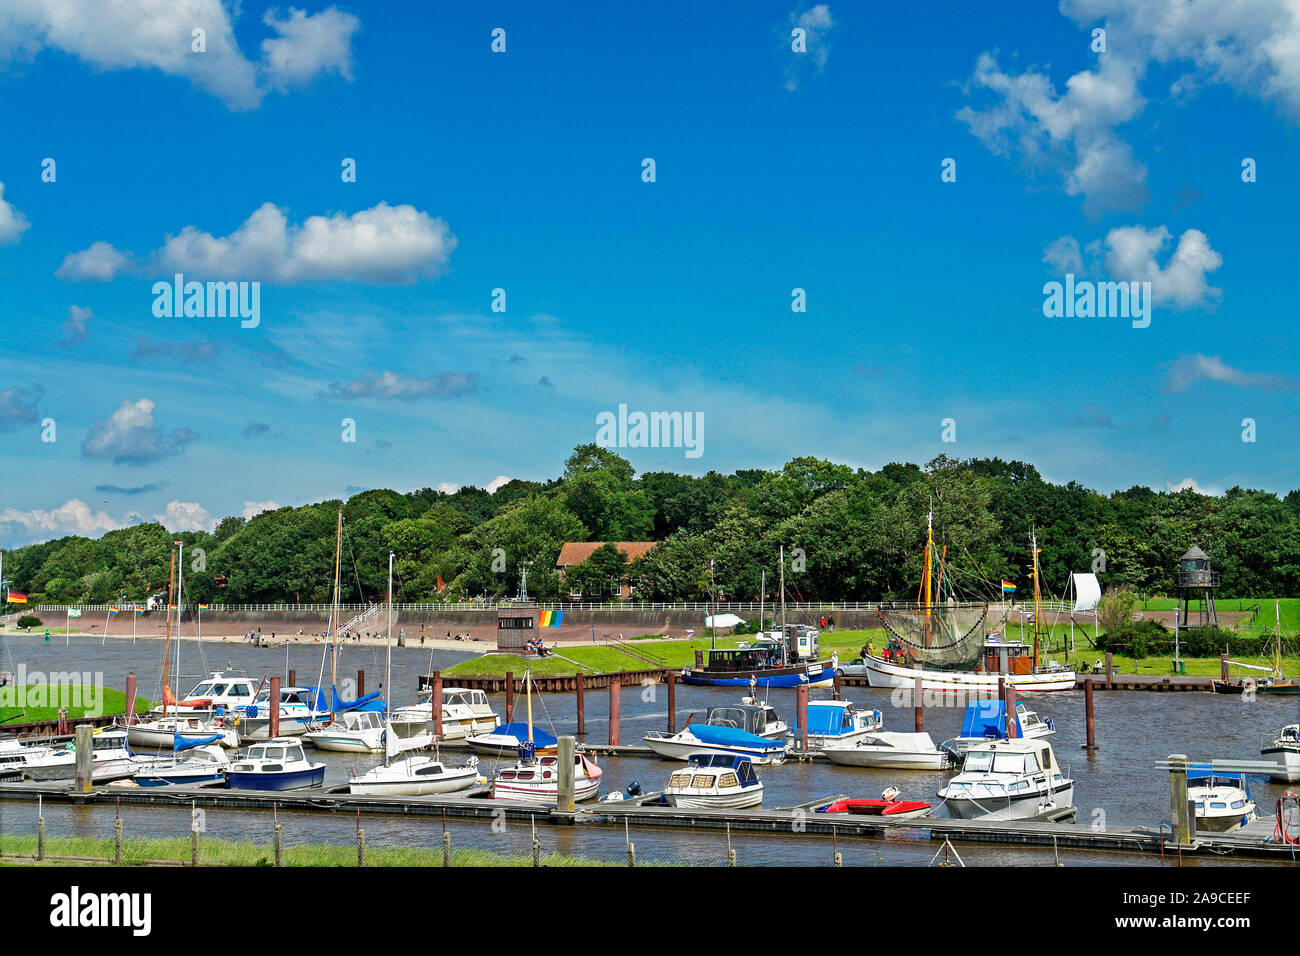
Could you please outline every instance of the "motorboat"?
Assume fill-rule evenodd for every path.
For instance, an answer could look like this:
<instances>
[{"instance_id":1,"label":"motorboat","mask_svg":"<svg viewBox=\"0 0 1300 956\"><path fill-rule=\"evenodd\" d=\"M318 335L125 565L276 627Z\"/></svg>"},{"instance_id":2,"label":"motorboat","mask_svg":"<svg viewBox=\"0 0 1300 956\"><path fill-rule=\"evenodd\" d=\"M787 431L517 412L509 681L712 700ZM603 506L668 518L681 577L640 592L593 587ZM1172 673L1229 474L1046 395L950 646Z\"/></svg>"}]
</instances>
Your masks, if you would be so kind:
<instances>
[{"instance_id":1,"label":"motorboat","mask_svg":"<svg viewBox=\"0 0 1300 956\"><path fill-rule=\"evenodd\" d=\"M131 777L138 771L152 765L158 758L136 755L131 750L124 730L116 728L98 730L92 736L92 783L104 783ZM33 780L44 781L71 779L76 776L76 761L77 753L75 739L60 747L48 748L26 764L23 775Z\"/></svg>"},{"instance_id":2,"label":"motorboat","mask_svg":"<svg viewBox=\"0 0 1300 956\"><path fill-rule=\"evenodd\" d=\"M710 726L729 727L745 731L751 734L771 740L782 740L789 732L789 727L779 716L775 708L766 702L751 696L743 697L740 704L715 705L707 708L703 723Z\"/></svg>"},{"instance_id":3,"label":"motorboat","mask_svg":"<svg viewBox=\"0 0 1300 956\"><path fill-rule=\"evenodd\" d=\"M869 734L882 728L883 716L879 710L859 711L851 702L839 700L817 700L808 702L807 709L808 735L808 750L819 750L840 746L848 746ZM797 745L802 743L802 735L800 729L795 727L790 734Z\"/></svg>"},{"instance_id":4,"label":"motorboat","mask_svg":"<svg viewBox=\"0 0 1300 956\"><path fill-rule=\"evenodd\" d=\"M1217 772L1207 765L1189 765L1188 770L1188 800L1193 802L1196 830L1223 833L1235 831L1256 818L1256 806L1251 797L1245 773Z\"/></svg>"},{"instance_id":5,"label":"motorboat","mask_svg":"<svg viewBox=\"0 0 1300 956\"><path fill-rule=\"evenodd\" d=\"M323 692L315 686L280 687L279 698L279 736L300 736L317 726L329 723L331 714L330 708ZM239 716L238 730L242 742L265 740L270 736L270 688L266 687L259 692L253 704L245 708Z\"/></svg>"},{"instance_id":6,"label":"motorboat","mask_svg":"<svg viewBox=\"0 0 1300 956\"><path fill-rule=\"evenodd\" d=\"M1072 806L1074 781L1062 773L1050 744L1040 739L1017 738L976 744L967 751L960 772L938 791L951 815L963 819L1013 820L1033 818L1049 810Z\"/></svg>"},{"instance_id":7,"label":"motorboat","mask_svg":"<svg viewBox=\"0 0 1300 956\"><path fill-rule=\"evenodd\" d=\"M755 773L752 763L747 757L735 754L703 752L689 755L686 768L673 772L663 792L663 800L671 806L694 809L737 809L760 806L763 798L763 785Z\"/></svg>"},{"instance_id":8,"label":"motorboat","mask_svg":"<svg viewBox=\"0 0 1300 956\"><path fill-rule=\"evenodd\" d=\"M132 779L141 786L148 787L172 785L202 785L224 781L226 772L232 766L221 744L210 743L189 747L173 755L170 760L164 760L136 772Z\"/></svg>"},{"instance_id":9,"label":"motorboat","mask_svg":"<svg viewBox=\"0 0 1300 956\"><path fill-rule=\"evenodd\" d=\"M492 708L485 691L459 687L443 687L441 696L443 740L457 740L480 734L490 733L500 726L501 720ZM414 705L395 709L389 714L394 726L401 733L400 723L405 720L414 723L423 720L431 732L434 728L431 701L425 700ZM431 697L431 687L422 687L417 697Z\"/></svg>"},{"instance_id":10,"label":"motorboat","mask_svg":"<svg viewBox=\"0 0 1300 956\"><path fill-rule=\"evenodd\" d=\"M55 752L63 748L44 743L20 741L17 737L0 738L0 780L6 781L21 779L29 766L49 763Z\"/></svg>"},{"instance_id":11,"label":"motorboat","mask_svg":"<svg viewBox=\"0 0 1300 956\"><path fill-rule=\"evenodd\" d=\"M888 787L882 792L881 799L840 799L822 808L820 812L829 813L843 813L892 819L908 819L929 816L933 807L930 803L922 801L899 800L900 791L894 787Z\"/></svg>"},{"instance_id":12,"label":"motorboat","mask_svg":"<svg viewBox=\"0 0 1300 956\"><path fill-rule=\"evenodd\" d=\"M502 725L491 732L470 737L465 741L475 751L485 755L497 757L515 754L529 740L529 723L515 722ZM539 752L553 751L559 742L556 738L534 727L531 732L535 750Z\"/></svg>"},{"instance_id":13,"label":"motorboat","mask_svg":"<svg viewBox=\"0 0 1300 956\"><path fill-rule=\"evenodd\" d=\"M761 685L767 687L792 687L832 680L836 672L830 661L818 660L818 637L817 630L800 625L789 625L782 629L759 634L752 644L735 648L711 649L704 652L704 660L698 666L685 668L681 674L683 682L693 685L726 686Z\"/></svg>"},{"instance_id":14,"label":"motorboat","mask_svg":"<svg viewBox=\"0 0 1300 956\"><path fill-rule=\"evenodd\" d=\"M499 800L537 802L554 804L558 799L559 758L557 754L529 754L525 748L518 762L497 772L492 784L492 798ZM574 801L580 802L596 798L603 770L596 763L595 759L582 751L574 753Z\"/></svg>"},{"instance_id":15,"label":"motorboat","mask_svg":"<svg viewBox=\"0 0 1300 956\"><path fill-rule=\"evenodd\" d=\"M453 793L468 789L484 780L478 770L478 757L471 755L465 765L457 767L449 766L437 757L423 754L410 754L353 776L349 781L349 793L379 796L410 796Z\"/></svg>"},{"instance_id":16,"label":"motorboat","mask_svg":"<svg viewBox=\"0 0 1300 956\"><path fill-rule=\"evenodd\" d=\"M722 753L745 756L754 764L779 764L786 758L788 742L768 739L731 726L693 723L678 733L652 732L643 737L645 744L661 757L678 760L687 760L694 754L704 752Z\"/></svg>"},{"instance_id":17,"label":"motorboat","mask_svg":"<svg viewBox=\"0 0 1300 956\"><path fill-rule=\"evenodd\" d=\"M276 791L317 787L323 784L326 764L309 761L305 756L302 741L294 737L278 737L250 747L247 755L234 761L226 772L227 783L231 789Z\"/></svg>"},{"instance_id":18,"label":"motorboat","mask_svg":"<svg viewBox=\"0 0 1300 956\"><path fill-rule=\"evenodd\" d=\"M135 747L159 749L172 749L178 736L183 742L202 740L216 735L219 745L231 748L239 746L239 734L233 725L233 721L220 716L206 717L190 714L175 713L170 716L162 716L125 725L128 742Z\"/></svg>"},{"instance_id":19,"label":"motorboat","mask_svg":"<svg viewBox=\"0 0 1300 956\"><path fill-rule=\"evenodd\" d=\"M200 680L188 694L177 700L166 686L163 691L163 701L149 712L150 716L160 715L164 713L202 717L211 717L221 713L241 711L255 702L259 689L258 684L244 674L213 671L208 677Z\"/></svg>"},{"instance_id":20,"label":"motorboat","mask_svg":"<svg viewBox=\"0 0 1300 956\"><path fill-rule=\"evenodd\" d=\"M967 705L960 735L944 742L943 746L958 755L964 754L973 746L995 740L1007 738L1008 723L1005 702L999 698L974 701ZM1050 717L1044 719L1026 708L1025 703L1017 703L1015 720L1016 736L1020 738L1043 738L1055 734L1054 723Z\"/></svg>"},{"instance_id":21,"label":"motorboat","mask_svg":"<svg viewBox=\"0 0 1300 956\"><path fill-rule=\"evenodd\" d=\"M393 753L421 749L432 743L432 734L426 730L421 733L404 736L398 733L381 712L370 710L355 710L338 714L333 722L321 729L309 731L302 736L320 750L354 753L385 753L388 749L388 739L393 739ZM405 725L405 729L411 730L411 725Z\"/></svg>"},{"instance_id":22,"label":"motorboat","mask_svg":"<svg viewBox=\"0 0 1300 956\"><path fill-rule=\"evenodd\" d=\"M1300 724L1292 724L1282 727L1278 732L1264 735L1261 745L1261 754L1266 761L1272 761L1278 768L1270 773L1272 780L1280 782L1293 782L1300 781Z\"/></svg>"},{"instance_id":23,"label":"motorboat","mask_svg":"<svg viewBox=\"0 0 1300 956\"><path fill-rule=\"evenodd\" d=\"M867 734L850 744L823 748L822 753L836 765L882 769L931 770L945 770L955 763L953 755L947 750L936 745L928 733L894 732L880 730Z\"/></svg>"}]
</instances>

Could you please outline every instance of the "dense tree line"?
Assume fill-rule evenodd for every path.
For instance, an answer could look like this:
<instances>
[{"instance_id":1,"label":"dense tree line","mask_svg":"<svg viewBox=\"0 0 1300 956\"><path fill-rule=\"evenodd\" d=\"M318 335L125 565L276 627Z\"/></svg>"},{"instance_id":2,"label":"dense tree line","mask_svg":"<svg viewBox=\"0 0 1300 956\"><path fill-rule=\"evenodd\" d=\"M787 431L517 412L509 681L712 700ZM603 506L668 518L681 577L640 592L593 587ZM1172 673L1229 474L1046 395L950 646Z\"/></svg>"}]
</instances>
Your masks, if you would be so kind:
<instances>
[{"instance_id":1,"label":"dense tree line","mask_svg":"<svg viewBox=\"0 0 1300 956\"><path fill-rule=\"evenodd\" d=\"M564 541L656 540L660 546L626 567L612 548L602 549L576 578L583 583L622 575L644 600L704 600L714 587L722 599L757 600L764 569L769 597L775 596L779 548L785 545L788 596L810 600L908 599L915 596L928 511L933 507L936 547L944 557L946 582L967 599L995 596L1000 578L1012 579L1027 595L1031 528L1038 534L1045 590L1060 595L1071 572L1098 568L1104 586L1129 586L1143 594L1171 593L1177 559L1195 539L1223 573L1224 598L1300 595L1300 496L1234 488L1219 497L1136 487L1107 496L1078 485L1048 483L1032 465L1016 461L937 458L926 465L889 464L873 472L804 456L779 469L693 476L654 471L637 476L628 460L589 444L574 450L561 477L544 483L514 480L492 494L469 486L451 494L427 488L407 493L372 489L349 498L221 521L212 532L169 532L157 524L141 524L92 539L71 536L7 553L4 567L12 587L41 601L98 603L139 599L166 587L172 541L185 541L187 600L227 603L329 601L332 585L337 511L343 510L342 601L380 600L385 590L387 552L396 552L395 593L403 601L514 595L525 564L530 595L551 599L565 590L554 564Z\"/></svg>"}]
</instances>

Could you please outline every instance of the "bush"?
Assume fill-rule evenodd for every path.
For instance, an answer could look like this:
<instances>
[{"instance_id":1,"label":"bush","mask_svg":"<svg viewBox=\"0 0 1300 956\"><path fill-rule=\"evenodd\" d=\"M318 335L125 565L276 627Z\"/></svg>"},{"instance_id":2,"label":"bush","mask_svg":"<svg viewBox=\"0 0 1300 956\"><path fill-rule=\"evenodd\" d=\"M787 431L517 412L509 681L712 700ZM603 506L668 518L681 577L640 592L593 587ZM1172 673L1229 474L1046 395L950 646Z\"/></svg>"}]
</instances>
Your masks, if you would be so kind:
<instances>
[{"instance_id":1,"label":"bush","mask_svg":"<svg viewBox=\"0 0 1300 956\"><path fill-rule=\"evenodd\" d=\"M1099 600L1097 608L1098 621L1103 631L1110 632L1131 623L1137 607L1138 599L1132 588L1125 586L1118 588L1112 588Z\"/></svg>"},{"instance_id":2,"label":"bush","mask_svg":"<svg viewBox=\"0 0 1300 956\"><path fill-rule=\"evenodd\" d=\"M1160 621L1151 618L1138 621L1130 621L1108 629L1097 641L1097 648L1101 650L1122 653L1135 658L1143 658L1161 651L1167 646L1171 648L1173 643L1172 632Z\"/></svg>"},{"instance_id":3,"label":"bush","mask_svg":"<svg viewBox=\"0 0 1300 956\"><path fill-rule=\"evenodd\" d=\"M40 618L32 615L23 615L16 621L16 626L21 629L42 626L43 622Z\"/></svg>"},{"instance_id":4,"label":"bush","mask_svg":"<svg viewBox=\"0 0 1300 956\"><path fill-rule=\"evenodd\" d=\"M754 634L764 630L772 630L775 626L774 621L770 618L763 618L762 621L756 620L747 621L735 626L731 633L735 634Z\"/></svg>"},{"instance_id":5,"label":"bush","mask_svg":"<svg viewBox=\"0 0 1300 956\"><path fill-rule=\"evenodd\" d=\"M1184 657L1216 657L1223 653L1239 657L1256 657L1267 654L1272 638L1241 635L1231 629L1216 627L1181 629L1178 636L1179 653ZM1097 649L1139 658L1174 653L1174 636L1171 630L1158 620L1142 619L1108 629L1096 642Z\"/></svg>"}]
</instances>

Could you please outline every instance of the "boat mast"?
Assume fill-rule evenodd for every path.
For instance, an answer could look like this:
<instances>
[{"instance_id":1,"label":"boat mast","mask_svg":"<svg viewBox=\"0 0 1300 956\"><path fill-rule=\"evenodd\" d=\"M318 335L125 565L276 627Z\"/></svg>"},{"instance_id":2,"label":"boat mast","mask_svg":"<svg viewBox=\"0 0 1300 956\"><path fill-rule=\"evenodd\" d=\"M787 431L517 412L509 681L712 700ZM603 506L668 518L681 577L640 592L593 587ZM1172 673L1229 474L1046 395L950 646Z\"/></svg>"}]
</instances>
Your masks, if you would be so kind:
<instances>
[{"instance_id":1,"label":"boat mast","mask_svg":"<svg viewBox=\"0 0 1300 956\"><path fill-rule=\"evenodd\" d=\"M338 647L339 611L340 572L341 550L341 537L343 521L342 510L340 506L337 518L336 548L332 619L333 619L331 673L331 687L336 686Z\"/></svg>"},{"instance_id":2,"label":"boat mast","mask_svg":"<svg viewBox=\"0 0 1300 956\"><path fill-rule=\"evenodd\" d=\"M181 627L183 612L183 541L178 540L173 543L179 547L179 555L176 566L177 580L176 605L177 609L176 622L177 640L176 663L174 678L177 681L174 692L179 702L179 693L181 641Z\"/></svg>"},{"instance_id":3,"label":"boat mast","mask_svg":"<svg viewBox=\"0 0 1300 956\"><path fill-rule=\"evenodd\" d=\"M1032 563L1032 574L1034 586L1034 626L1033 633L1034 637L1033 658L1032 666L1036 672L1038 665L1039 637L1039 631L1041 619L1041 593L1038 556L1039 550L1036 540L1036 530L1031 529Z\"/></svg>"},{"instance_id":4,"label":"boat mast","mask_svg":"<svg viewBox=\"0 0 1300 956\"><path fill-rule=\"evenodd\" d=\"M924 645L929 646L932 595L933 521L933 508L931 500L927 518L927 538L923 558L923 581L922 586L924 594L924 618L923 625Z\"/></svg>"},{"instance_id":5,"label":"boat mast","mask_svg":"<svg viewBox=\"0 0 1300 956\"><path fill-rule=\"evenodd\" d=\"M531 696L531 688L532 684L530 674L530 668L526 668L524 677L526 688L527 721L528 727L528 742L531 750L531 746L534 742L533 729L533 718Z\"/></svg>"},{"instance_id":6,"label":"boat mast","mask_svg":"<svg viewBox=\"0 0 1300 956\"><path fill-rule=\"evenodd\" d=\"M784 577L785 568L784 559L784 547L782 543L780 550L780 584L781 606L781 628L784 640L784 636L786 625L786 615Z\"/></svg>"},{"instance_id":7,"label":"boat mast","mask_svg":"<svg viewBox=\"0 0 1300 956\"><path fill-rule=\"evenodd\" d=\"M759 630L760 636L763 631L764 621L765 580L765 568L761 572L760 595L760 613Z\"/></svg>"},{"instance_id":8,"label":"boat mast","mask_svg":"<svg viewBox=\"0 0 1300 956\"><path fill-rule=\"evenodd\" d=\"M388 718L391 707L390 683L391 679L391 645L392 609L392 588L394 552L390 550L389 554L388 569L387 614L386 649L386 660L384 686L385 718L385 733L391 732ZM385 745L385 766L389 765L390 758L389 753L390 748Z\"/></svg>"},{"instance_id":9,"label":"boat mast","mask_svg":"<svg viewBox=\"0 0 1300 956\"><path fill-rule=\"evenodd\" d=\"M173 550L170 559L168 587L168 603L166 619L164 654L164 668L162 684L164 692L163 716L167 715L166 693L168 686L169 668L172 598L172 585L175 572L175 553Z\"/></svg>"}]
</instances>

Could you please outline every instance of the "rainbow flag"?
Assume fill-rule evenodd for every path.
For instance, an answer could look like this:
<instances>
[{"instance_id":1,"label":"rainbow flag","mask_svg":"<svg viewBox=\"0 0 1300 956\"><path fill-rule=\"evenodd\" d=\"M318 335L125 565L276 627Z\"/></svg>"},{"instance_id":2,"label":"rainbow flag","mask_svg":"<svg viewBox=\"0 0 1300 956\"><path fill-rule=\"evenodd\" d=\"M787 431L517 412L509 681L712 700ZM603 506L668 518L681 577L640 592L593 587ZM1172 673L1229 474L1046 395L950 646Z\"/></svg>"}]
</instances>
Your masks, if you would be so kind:
<instances>
[{"instance_id":1,"label":"rainbow flag","mask_svg":"<svg viewBox=\"0 0 1300 956\"><path fill-rule=\"evenodd\" d=\"M209 607L209 606L210 605L201 603L196 606L201 610L210 608Z\"/></svg>"},{"instance_id":2,"label":"rainbow flag","mask_svg":"<svg viewBox=\"0 0 1300 956\"><path fill-rule=\"evenodd\" d=\"M1001 583L1001 589L1004 594L1014 592L1017 586L1013 583L1004 579Z\"/></svg>"},{"instance_id":3,"label":"rainbow flag","mask_svg":"<svg viewBox=\"0 0 1300 956\"><path fill-rule=\"evenodd\" d=\"M27 603L27 595L17 592L9 591L7 595L7 601L10 603Z\"/></svg>"},{"instance_id":4,"label":"rainbow flag","mask_svg":"<svg viewBox=\"0 0 1300 956\"><path fill-rule=\"evenodd\" d=\"M551 623L551 626L557 628L561 626L564 612L561 610L554 612Z\"/></svg>"},{"instance_id":5,"label":"rainbow flag","mask_svg":"<svg viewBox=\"0 0 1300 956\"><path fill-rule=\"evenodd\" d=\"M110 605L108 609L108 614L111 616L120 613L120 608Z\"/></svg>"},{"instance_id":6,"label":"rainbow flag","mask_svg":"<svg viewBox=\"0 0 1300 956\"><path fill-rule=\"evenodd\" d=\"M133 606L131 609L132 612L137 615L145 613L143 609L137 606Z\"/></svg>"},{"instance_id":7,"label":"rainbow flag","mask_svg":"<svg viewBox=\"0 0 1300 956\"><path fill-rule=\"evenodd\" d=\"M551 625L551 619L554 612L550 610L539 611L539 628L550 627Z\"/></svg>"}]
</instances>

